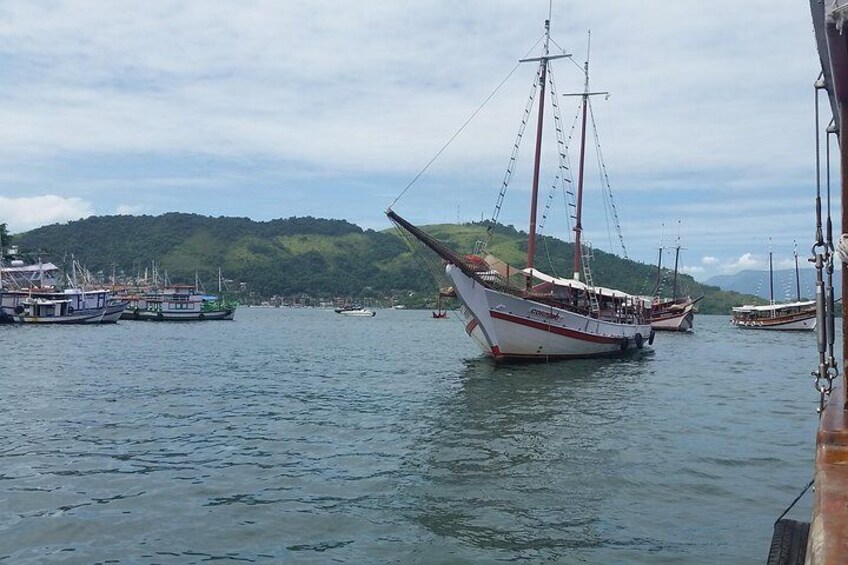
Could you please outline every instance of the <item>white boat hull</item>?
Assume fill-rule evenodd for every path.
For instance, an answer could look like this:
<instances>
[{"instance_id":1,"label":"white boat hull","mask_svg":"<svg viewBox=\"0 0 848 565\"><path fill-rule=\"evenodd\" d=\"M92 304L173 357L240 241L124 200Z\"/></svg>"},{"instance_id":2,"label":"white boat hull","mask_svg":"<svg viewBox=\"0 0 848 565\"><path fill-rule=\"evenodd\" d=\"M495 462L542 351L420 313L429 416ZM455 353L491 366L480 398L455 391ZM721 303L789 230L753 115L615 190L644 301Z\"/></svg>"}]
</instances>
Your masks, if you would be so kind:
<instances>
[{"instance_id":1,"label":"white boat hull","mask_svg":"<svg viewBox=\"0 0 848 565\"><path fill-rule=\"evenodd\" d=\"M350 317L373 317L377 314L371 310L344 310L338 313Z\"/></svg>"},{"instance_id":2,"label":"white boat hull","mask_svg":"<svg viewBox=\"0 0 848 565\"><path fill-rule=\"evenodd\" d=\"M733 319L732 324L739 328L748 329L779 331L811 331L815 330L817 323L815 314L805 318L798 318L784 322L775 322L759 320L746 321Z\"/></svg>"},{"instance_id":3,"label":"white boat hull","mask_svg":"<svg viewBox=\"0 0 848 565\"><path fill-rule=\"evenodd\" d=\"M107 310L106 308L101 308L92 310L78 311L72 314L67 315L45 316L34 316L23 314L14 314L8 317L12 323L43 324L79 324L102 323Z\"/></svg>"},{"instance_id":4,"label":"white boat hull","mask_svg":"<svg viewBox=\"0 0 848 565\"><path fill-rule=\"evenodd\" d=\"M649 324L620 323L602 320L490 289L477 282L452 265L446 265L446 272L453 282L455 292L462 303L467 322L466 331L485 353L498 360L515 359L543 360L616 356L631 350L644 348L652 342L653 334Z\"/></svg>"},{"instance_id":5,"label":"white boat hull","mask_svg":"<svg viewBox=\"0 0 848 565\"><path fill-rule=\"evenodd\" d=\"M688 310L677 315L668 316L660 319L653 319L650 326L657 331L672 331L683 332L690 331L693 325L694 314L690 307Z\"/></svg>"}]
</instances>

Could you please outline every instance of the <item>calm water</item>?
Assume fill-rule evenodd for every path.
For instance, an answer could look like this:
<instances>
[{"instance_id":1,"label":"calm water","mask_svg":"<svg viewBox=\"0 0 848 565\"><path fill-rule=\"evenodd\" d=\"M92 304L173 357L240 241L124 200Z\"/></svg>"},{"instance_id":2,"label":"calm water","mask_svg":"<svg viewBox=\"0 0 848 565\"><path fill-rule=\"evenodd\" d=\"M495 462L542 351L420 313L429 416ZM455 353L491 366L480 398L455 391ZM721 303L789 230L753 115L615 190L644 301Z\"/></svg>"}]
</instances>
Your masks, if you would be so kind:
<instances>
[{"instance_id":1,"label":"calm water","mask_svg":"<svg viewBox=\"0 0 848 565\"><path fill-rule=\"evenodd\" d=\"M212 560L312 563L488 563L499 561L578 563L762 563L767 555L773 522L811 477L817 399L809 374L815 364L815 335L757 333L731 328L726 317L698 316L695 335L658 335L656 353L641 359L498 367L480 359L457 319L431 320L429 312L380 310L374 319L348 319L325 310L240 309L235 321L176 325L126 321L111 327L0 327L0 562L57 562L199 563ZM811 503L808 494L791 516L808 520Z\"/></svg>"}]
</instances>

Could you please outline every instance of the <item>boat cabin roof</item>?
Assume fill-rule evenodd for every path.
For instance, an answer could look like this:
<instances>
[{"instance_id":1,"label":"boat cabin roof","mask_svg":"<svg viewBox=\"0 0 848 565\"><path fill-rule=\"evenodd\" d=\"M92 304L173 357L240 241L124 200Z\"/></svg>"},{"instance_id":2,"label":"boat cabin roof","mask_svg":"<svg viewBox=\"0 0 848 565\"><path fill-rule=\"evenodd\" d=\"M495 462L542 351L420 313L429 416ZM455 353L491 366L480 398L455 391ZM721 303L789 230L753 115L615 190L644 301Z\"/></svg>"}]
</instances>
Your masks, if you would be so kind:
<instances>
[{"instance_id":1,"label":"boat cabin roof","mask_svg":"<svg viewBox=\"0 0 848 565\"><path fill-rule=\"evenodd\" d=\"M788 303L779 303L768 305L746 305L739 307L733 307L732 312L764 312L783 309L786 308L798 308L807 307L815 305L815 300L809 300L807 301L803 301Z\"/></svg>"},{"instance_id":2,"label":"boat cabin roof","mask_svg":"<svg viewBox=\"0 0 848 565\"><path fill-rule=\"evenodd\" d=\"M574 279L567 279L550 276L535 269L525 268L520 272L532 277L554 285L583 291L594 290L597 294L622 299L628 298L641 300L641 298L624 292L613 289L598 286L590 287L581 281Z\"/></svg>"}]
</instances>

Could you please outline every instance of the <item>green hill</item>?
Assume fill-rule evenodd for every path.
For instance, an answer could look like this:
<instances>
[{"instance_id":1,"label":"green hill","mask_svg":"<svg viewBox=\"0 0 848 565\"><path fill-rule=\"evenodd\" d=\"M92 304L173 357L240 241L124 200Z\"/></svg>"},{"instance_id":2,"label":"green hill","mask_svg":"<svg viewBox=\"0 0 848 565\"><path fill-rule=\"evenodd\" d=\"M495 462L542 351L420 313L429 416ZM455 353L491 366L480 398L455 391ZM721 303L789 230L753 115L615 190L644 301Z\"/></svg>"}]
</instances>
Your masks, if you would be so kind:
<instances>
[{"instance_id":1,"label":"green hill","mask_svg":"<svg viewBox=\"0 0 848 565\"><path fill-rule=\"evenodd\" d=\"M109 274L113 271L129 276L141 273L154 261L175 281L193 282L196 271L210 285L220 267L228 278L245 283L247 289L259 296L308 294L312 296L384 296L410 291L432 295L437 286L392 228L382 231L365 230L349 222L306 217L257 222L247 218L209 217L193 214L171 213L158 216L105 216L46 226L13 237L20 250L40 254L60 264L73 255L92 271ZM653 289L656 268L596 250L592 266L596 283L634 293L647 293ZM706 295L700 306L704 313L728 313L731 306L756 299L696 283L690 276L680 276L681 287L692 296ZM527 246L526 235L509 226L497 226L487 250L516 267L524 264ZM425 230L464 254L472 251L476 242L485 238L487 224L431 225ZM569 274L573 245L545 236L537 246L536 265L541 269L561 276Z\"/></svg>"}]
</instances>

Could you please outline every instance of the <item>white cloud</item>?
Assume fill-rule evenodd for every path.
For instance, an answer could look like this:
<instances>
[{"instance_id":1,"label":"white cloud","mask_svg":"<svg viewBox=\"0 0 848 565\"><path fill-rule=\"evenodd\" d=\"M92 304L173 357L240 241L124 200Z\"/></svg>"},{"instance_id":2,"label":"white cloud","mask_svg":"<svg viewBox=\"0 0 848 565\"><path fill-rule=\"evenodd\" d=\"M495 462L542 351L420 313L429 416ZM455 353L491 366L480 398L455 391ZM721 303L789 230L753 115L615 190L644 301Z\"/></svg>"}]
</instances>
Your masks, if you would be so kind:
<instances>
[{"instance_id":1,"label":"white cloud","mask_svg":"<svg viewBox=\"0 0 848 565\"><path fill-rule=\"evenodd\" d=\"M48 192L84 208L86 213L178 211L252 216L305 214L355 218L361 225L386 226L381 211L501 80L541 34L549 3L506 0L375 2L251 0L238 4L190 0L161 0L124 9L120 3L62 0L50 3L12 2L0 9L0 124L0 193L13 198ZM588 28L592 28L592 86L613 93L593 106L630 256L653 263L661 222L683 219L685 246L707 271L720 268L718 257L733 257L780 229L789 241L805 233L810 215L799 213L812 199L796 187L810 186L811 84L818 68L808 9L803 2L716 0L700 4L693 18L693 3L643 0L623 10L621 0L554 3L552 36L582 62ZM440 222L450 218L460 198L468 218L492 209L535 70L524 64L400 205L420 202L414 213ZM525 201L513 193L527 191L531 152L527 134L501 220L523 228L527 220ZM559 93L581 88L581 79L572 62L559 61L555 66ZM585 217L588 239L605 242L603 207L586 204ZM575 109L559 96L567 128ZM745 268L735 259L726 268Z\"/></svg>"},{"instance_id":2,"label":"white cloud","mask_svg":"<svg viewBox=\"0 0 848 565\"><path fill-rule=\"evenodd\" d=\"M49 194L35 197L7 198L0 197L1 222L6 223L10 232L14 233L28 230L42 225L80 219L93 215L93 206L88 202L76 197L65 198L55 195Z\"/></svg>"},{"instance_id":3,"label":"white cloud","mask_svg":"<svg viewBox=\"0 0 848 565\"><path fill-rule=\"evenodd\" d=\"M767 266L765 262L756 258L752 253L745 253L736 259L723 263L720 268L723 273L733 273L744 270L761 269Z\"/></svg>"},{"instance_id":4,"label":"white cloud","mask_svg":"<svg viewBox=\"0 0 848 565\"><path fill-rule=\"evenodd\" d=\"M711 256L704 256L701 260L702 264L708 266L713 266L719 264L719 259L715 257Z\"/></svg>"}]
</instances>

